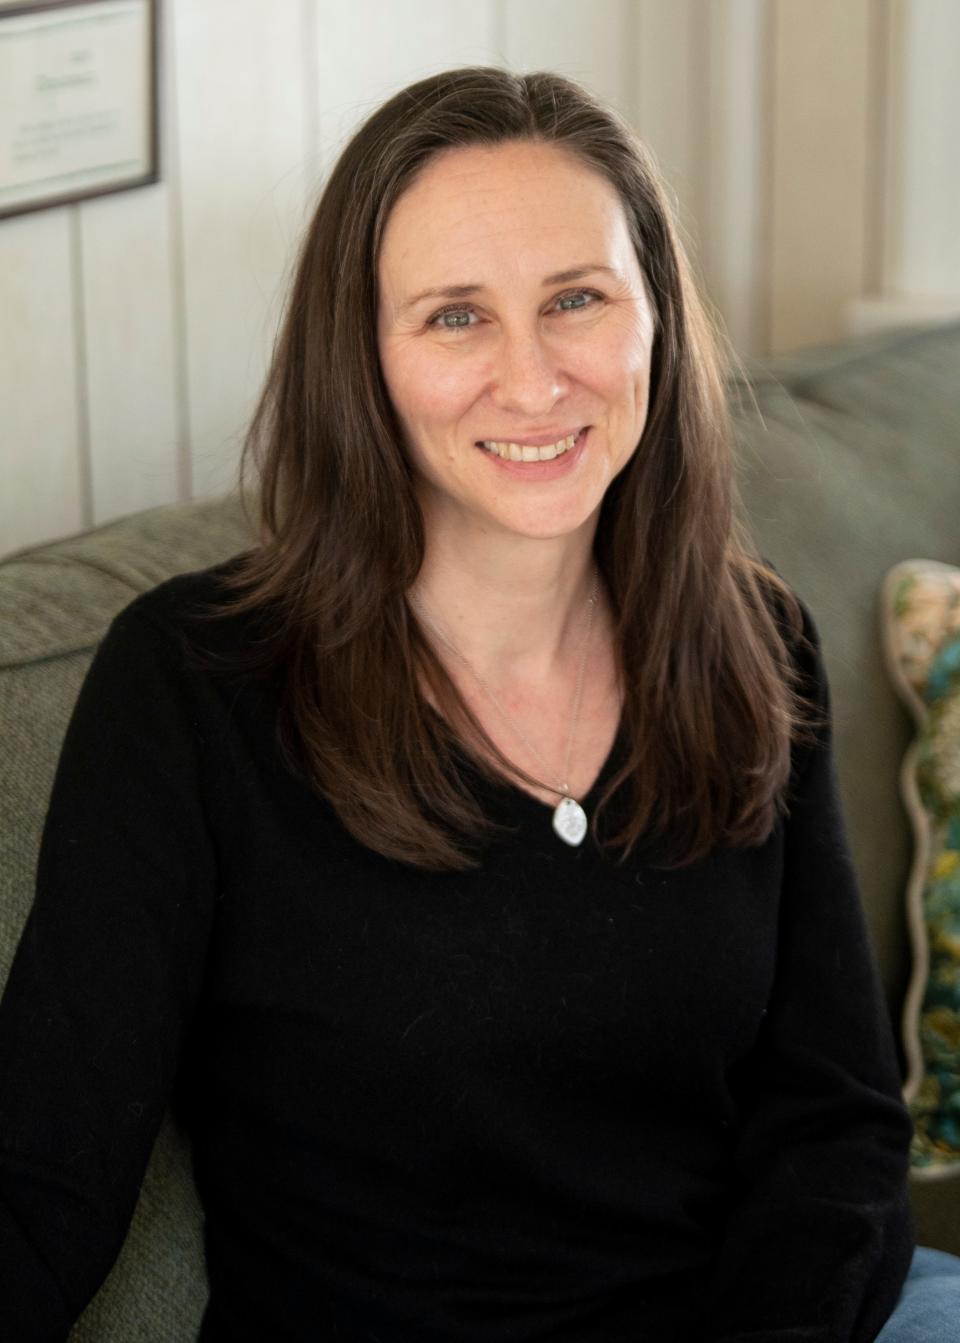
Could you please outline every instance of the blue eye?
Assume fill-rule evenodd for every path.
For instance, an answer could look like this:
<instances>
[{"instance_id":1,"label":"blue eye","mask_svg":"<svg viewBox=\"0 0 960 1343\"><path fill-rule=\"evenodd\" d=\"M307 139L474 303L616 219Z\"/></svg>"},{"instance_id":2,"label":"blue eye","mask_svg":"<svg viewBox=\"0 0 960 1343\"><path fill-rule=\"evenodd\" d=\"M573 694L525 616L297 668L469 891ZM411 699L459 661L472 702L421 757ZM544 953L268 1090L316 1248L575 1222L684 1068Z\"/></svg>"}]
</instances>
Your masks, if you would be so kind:
<instances>
[{"instance_id":1,"label":"blue eye","mask_svg":"<svg viewBox=\"0 0 960 1343\"><path fill-rule=\"evenodd\" d=\"M440 310L429 319L427 325L444 331L466 331L472 326L471 317L474 313L474 308L452 306ZM601 299L601 294L588 290L580 290L561 295L555 302L559 312L579 312L585 310Z\"/></svg>"},{"instance_id":2,"label":"blue eye","mask_svg":"<svg viewBox=\"0 0 960 1343\"><path fill-rule=\"evenodd\" d=\"M433 315L426 325L449 331L455 331L467 329L470 324L470 316L473 310L468 308L458 307L449 307L441 310Z\"/></svg>"},{"instance_id":3,"label":"blue eye","mask_svg":"<svg viewBox=\"0 0 960 1343\"><path fill-rule=\"evenodd\" d=\"M444 319L442 325L449 329L458 329L469 325L470 312L463 310L454 310L442 313L438 315Z\"/></svg>"}]
</instances>

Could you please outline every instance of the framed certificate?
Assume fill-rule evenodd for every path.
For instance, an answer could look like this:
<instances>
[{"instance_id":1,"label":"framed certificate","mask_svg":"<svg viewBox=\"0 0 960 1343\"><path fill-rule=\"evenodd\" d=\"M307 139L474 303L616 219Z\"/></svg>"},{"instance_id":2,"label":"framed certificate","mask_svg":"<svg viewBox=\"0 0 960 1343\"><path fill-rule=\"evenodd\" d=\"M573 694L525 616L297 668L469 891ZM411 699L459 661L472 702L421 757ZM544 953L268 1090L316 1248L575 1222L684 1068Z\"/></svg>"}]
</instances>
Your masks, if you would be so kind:
<instances>
[{"instance_id":1,"label":"framed certificate","mask_svg":"<svg viewBox=\"0 0 960 1343\"><path fill-rule=\"evenodd\" d=\"M41 0L0 6L0 218L151 183L159 180L158 89L158 0Z\"/></svg>"}]
</instances>

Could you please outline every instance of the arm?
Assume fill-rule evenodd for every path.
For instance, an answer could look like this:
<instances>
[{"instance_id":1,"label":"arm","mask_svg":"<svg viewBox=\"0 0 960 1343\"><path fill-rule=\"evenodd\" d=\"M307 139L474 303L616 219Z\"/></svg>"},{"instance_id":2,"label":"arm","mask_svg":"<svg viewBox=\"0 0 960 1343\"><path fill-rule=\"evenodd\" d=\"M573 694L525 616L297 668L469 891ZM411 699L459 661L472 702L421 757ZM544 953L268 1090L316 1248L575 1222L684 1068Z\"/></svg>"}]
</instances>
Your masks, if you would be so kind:
<instances>
[{"instance_id":1,"label":"arm","mask_svg":"<svg viewBox=\"0 0 960 1343\"><path fill-rule=\"evenodd\" d=\"M106 1276L124 1240L145 1167L174 1081L181 1046L196 1006L212 913L216 867L199 800L201 767L195 731L196 710L175 643L134 606L117 618L97 653L81 691L65 738L44 831L34 905L18 947L0 1012L0 1336L7 1343L62 1339Z\"/></svg>"},{"instance_id":2,"label":"arm","mask_svg":"<svg viewBox=\"0 0 960 1343\"><path fill-rule=\"evenodd\" d=\"M828 724L798 760L789 818L784 821L784 859L776 979L757 1047L737 1080L742 1119L735 1164L739 1189L716 1268L706 1319L709 1343L787 1343L866 1343L874 1338L896 1302L911 1259L913 1239L906 1184L911 1125L902 1100L893 1039L874 962L845 835ZM804 662L820 709L829 723L829 693L814 625L805 611L806 634L814 649Z\"/></svg>"}]
</instances>

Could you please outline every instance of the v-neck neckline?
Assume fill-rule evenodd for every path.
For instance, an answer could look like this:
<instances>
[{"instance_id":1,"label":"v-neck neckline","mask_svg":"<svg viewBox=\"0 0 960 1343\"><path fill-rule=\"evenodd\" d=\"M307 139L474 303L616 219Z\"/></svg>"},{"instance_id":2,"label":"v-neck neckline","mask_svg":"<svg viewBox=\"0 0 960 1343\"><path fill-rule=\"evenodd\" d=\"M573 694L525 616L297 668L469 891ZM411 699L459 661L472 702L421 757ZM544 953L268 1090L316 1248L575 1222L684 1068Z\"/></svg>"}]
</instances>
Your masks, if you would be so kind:
<instances>
[{"instance_id":1,"label":"v-neck neckline","mask_svg":"<svg viewBox=\"0 0 960 1343\"><path fill-rule=\"evenodd\" d=\"M548 817L552 816L562 797L558 792L556 802L546 802L535 796L521 785L505 775L498 774L493 779L483 773L477 763L455 735L451 735L457 755L484 786L495 791L499 798L519 798L539 815L546 813ZM599 793L613 771L623 745L624 722L622 708L615 733L609 749L593 781L586 792L576 799L588 814ZM446 726L446 719L426 700L428 709L439 722Z\"/></svg>"},{"instance_id":2,"label":"v-neck neckline","mask_svg":"<svg viewBox=\"0 0 960 1343\"><path fill-rule=\"evenodd\" d=\"M613 770L615 756L619 754L623 729L623 721L621 714L611 745L587 791L575 799L590 816L590 806ZM502 775L497 781L497 786L514 795L518 794L540 812L545 812L552 816L563 796L558 792L554 802L547 802L531 793L520 784Z\"/></svg>"}]
</instances>

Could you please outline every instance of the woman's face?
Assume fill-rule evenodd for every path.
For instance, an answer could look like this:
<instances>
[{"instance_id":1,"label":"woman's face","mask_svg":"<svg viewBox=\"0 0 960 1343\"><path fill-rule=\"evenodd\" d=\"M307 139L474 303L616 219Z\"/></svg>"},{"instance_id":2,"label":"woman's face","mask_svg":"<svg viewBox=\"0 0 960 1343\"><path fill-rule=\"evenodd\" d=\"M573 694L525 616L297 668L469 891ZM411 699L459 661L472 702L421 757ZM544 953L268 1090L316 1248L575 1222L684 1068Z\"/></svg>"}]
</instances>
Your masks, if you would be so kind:
<instances>
[{"instance_id":1,"label":"woman's face","mask_svg":"<svg viewBox=\"0 0 960 1343\"><path fill-rule=\"evenodd\" d=\"M378 345L385 382L403 430L428 528L438 525L544 538L567 535L595 519L606 489L632 456L646 421L654 317L619 197L607 180L558 147L521 141L444 151L429 163L388 217L378 266Z\"/></svg>"}]
</instances>

